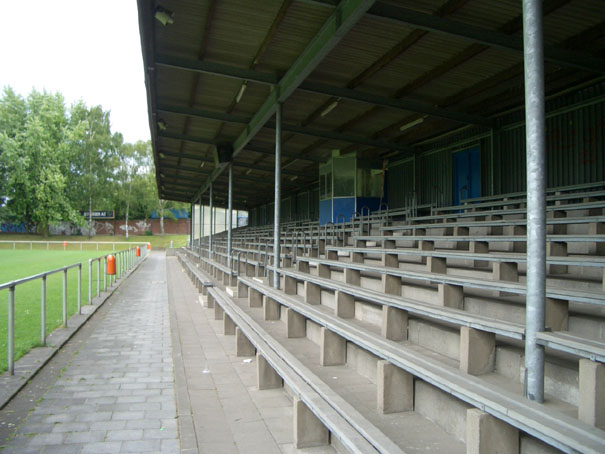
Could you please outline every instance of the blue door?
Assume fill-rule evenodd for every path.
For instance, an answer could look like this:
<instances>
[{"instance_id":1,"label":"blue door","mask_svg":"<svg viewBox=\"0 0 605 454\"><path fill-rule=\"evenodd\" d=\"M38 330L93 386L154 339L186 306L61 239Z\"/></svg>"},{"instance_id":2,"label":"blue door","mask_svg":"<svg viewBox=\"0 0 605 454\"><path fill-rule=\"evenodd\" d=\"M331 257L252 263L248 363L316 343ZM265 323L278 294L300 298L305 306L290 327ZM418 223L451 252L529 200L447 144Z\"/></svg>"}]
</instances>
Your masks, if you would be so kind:
<instances>
[{"instance_id":1,"label":"blue door","mask_svg":"<svg viewBox=\"0 0 605 454\"><path fill-rule=\"evenodd\" d=\"M480 158L480 148L478 147L458 152L453 155L453 166L454 170L453 181L453 193L454 205L459 205L462 200L469 198L480 197L481 193Z\"/></svg>"}]
</instances>

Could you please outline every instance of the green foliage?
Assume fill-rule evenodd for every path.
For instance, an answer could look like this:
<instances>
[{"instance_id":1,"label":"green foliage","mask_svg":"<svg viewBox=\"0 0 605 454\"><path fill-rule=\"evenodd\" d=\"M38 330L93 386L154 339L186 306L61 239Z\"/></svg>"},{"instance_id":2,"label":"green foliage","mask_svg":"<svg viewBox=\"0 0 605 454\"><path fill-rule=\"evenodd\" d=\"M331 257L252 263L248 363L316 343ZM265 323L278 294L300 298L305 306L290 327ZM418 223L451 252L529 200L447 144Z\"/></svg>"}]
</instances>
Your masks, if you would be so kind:
<instances>
[{"instance_id":1,"label":"green foliage","mask_svg":"<svg viewBox=\"0 0 605 454\"><path fill-rule=\"evenodd\" d=\"M34 90L26 99L22 99L9 89L5 89L4 96L0 102L0 167L3 175L0 195L6 216L38 227L39 231L47 232L50 224L62 221L79 222L79 215L70 202L67 180L72 154L68 137L73 133L67 119L62 96L57 94L40 93Z\"/></svg>"},{"instance_id":2,"label":"green foliage","mask_svg":"<svg viewBox=\"0 0 605 454\"><path fill-rule=\"evenodd\" d=\"M9 88L5 88L0 98L0 222L24 223L46 234L50 225L63 221L84 225L87 221L79 215L79 210L114 210L118 219L149 219L154 210L163 210L168 218L174 216L163 208L183 207L187 205L159 201L150 142L124 143L122 135L111 131L109 114L99 106L89 107L80 101L67 110L60 94L33 91L25 99Z\"/></svg>"}]
</instances>

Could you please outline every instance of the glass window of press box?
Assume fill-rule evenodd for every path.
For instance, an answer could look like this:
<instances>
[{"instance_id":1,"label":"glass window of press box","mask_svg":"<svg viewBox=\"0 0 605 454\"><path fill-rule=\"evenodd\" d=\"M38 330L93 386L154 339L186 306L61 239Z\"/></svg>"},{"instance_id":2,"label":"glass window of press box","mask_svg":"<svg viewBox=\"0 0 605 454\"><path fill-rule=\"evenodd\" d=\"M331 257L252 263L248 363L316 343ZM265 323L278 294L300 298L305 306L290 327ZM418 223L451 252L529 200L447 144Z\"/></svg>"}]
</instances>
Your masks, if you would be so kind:
<instances>
[{"instance_id":1,"label":"glass window of press box","mask_svg":"<svg viewBox=\"0 0 605 454\"><path fill-rule=\"evenodd\" d=\"M320 200L325 200L335 197L382 197L383 176L380 164L375 161L369 160L359 159L354 155L342 157L333 157L330 162L320 166L320 176L319 180L320 188Z\"/></svg>"},{"instance_id":2,"label":"glass window of press box","mask_svg":"<svg viewBox=\"0 0 605 454\"><path fill-rule=\"evenodd\" d=\"M320 176L319 181L320 186L319 190L320 200L332 199L332 164L333 163L329 162L320 166L319 169Z\"/></svg>"}]
</instances>

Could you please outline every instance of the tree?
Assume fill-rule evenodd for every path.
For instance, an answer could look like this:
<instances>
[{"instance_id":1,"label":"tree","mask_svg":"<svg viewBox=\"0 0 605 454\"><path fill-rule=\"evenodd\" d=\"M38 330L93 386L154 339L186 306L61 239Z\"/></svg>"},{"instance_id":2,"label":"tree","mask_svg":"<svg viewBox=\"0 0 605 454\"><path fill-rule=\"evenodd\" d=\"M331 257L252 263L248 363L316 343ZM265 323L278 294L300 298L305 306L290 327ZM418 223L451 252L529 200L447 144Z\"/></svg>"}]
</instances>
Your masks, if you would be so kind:
<instances>
[{"instance_id":1,"label":"tree","mask_svg":"<svg viewBox=\"0 0 605 454\"><path fill-rule=\"evenodd\" d=\"M93 234L92 211L96 209L113 209L112 191L110 187L113 181L113 164L117 149L122 145L123 141L121 134L111 134L109 113L102 110L101 106L96 106L89 109L83 102L78 102L72 106L69 120L72 133L69 140L72 147L72 158L69 175L70 192L72 204L89 212L89 236Z\"/></svg>"},{"instance_id":2,"label":"tree","mask_svg":"<svg viewBox=\"0 0 605 454\"><path fill-rule=\"evenodd\" d=\"M147 198L141 188L148 189L146 183L146 175L152 170L151 163L151 146L150 142L137 141L134 145L126 143L122 144L117 150L117 159L119 164L116 167L116 183L114 195L115 206L117 212L119 204L123 207L124 211L126 234L127 239L129 235L128 222L133 200L143 201ZM139 204L135 210L135 217L147 217L144 208ZM138 197L132 197L136 191ZM120 218L122 214L120 211Z\"/></svg>"},{"instance_id":3,"label":"tree","mask_svg":"<svg viewBox=\"0 0 605 454\"><path fill-rule=\"evenodd\" d=\"M2 172L2 205L10 218L26 223L29 227L36 226L38 231L48 235L49 226L54 223L63 221L80 222L80 217L69 201L66 176L69 172L71 152L68 138L71 134L66 115L63 97L59 94L40 93L34 90L25 100L9 89L5 89L0 105L0 168Z\"/></svg>"}]
</instances>

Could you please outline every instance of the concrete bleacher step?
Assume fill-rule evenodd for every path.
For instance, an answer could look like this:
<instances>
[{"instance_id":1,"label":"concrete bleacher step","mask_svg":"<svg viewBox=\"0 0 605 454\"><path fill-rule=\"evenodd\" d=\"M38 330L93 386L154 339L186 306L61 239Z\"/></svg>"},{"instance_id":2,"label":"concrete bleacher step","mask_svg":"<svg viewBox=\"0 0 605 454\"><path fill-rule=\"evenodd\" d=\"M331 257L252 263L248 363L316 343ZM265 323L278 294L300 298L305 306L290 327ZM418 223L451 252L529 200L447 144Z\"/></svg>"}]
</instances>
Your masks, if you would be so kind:
<instances>
[{"instance_id":1,"label":"concrete bleacher step","mask_svg":"<svg viewBox=\"0 0 605 454\"><path fill-rule=\"evenodd\" d=\"M318 312L316 308L301 303L291 296L282 294L275 290L254 284L252 280L241 278L243 282L282 304L294 309L301 314L319 324L328 326L334 333L383 359L388 358L389 362L438 388L443 390L474 406L478 406L487 412L529 434L533 434L553 445L568 451L575 449L584 452L600 452L605 439L603 432L559 413L554 416L552 411L547 418L543 406L535 404L501 389L494 389L475 377L438 366L428 358L416 354L391 341L363 331L353 329L346 321Z\"/></svg>"},{"instance_id":2,"label":"concrete bleacher step","mask_svg":"<svg viewBox=\"0 0 605 454\"><path fill-rule=\"evenodd\" d=\"M430 452L441 453L465 453L464 443L417 412L411 411L384 414L377 411L376 367L377 359L369 356L352 345L347 345L347 363L342 365L322 366L318 362L319 355L318 327L306 326L309 332L314 330L316 335L312 335L301 338L288 338L285 320L285 310L279 323L263 320L263 308L249 308L247 299L238 299L237 303L275 339L297 358L307 368L316 375L344 400L363 414L373 424L398 445L407 452L422 451L430 447ZM427 432L432 435L429 441L426 436ZM356 361L349 361L354 357Z\"/></svg>"},{"instance_id":3,"label":"concrete bleacher step","mask_svg":"<svg viewBox=\"0 0 605 454\"><path fill-rule=\"evenodd\" d=\"M299 423L294 425L295 439L302 438L302 442L296 443L297 447L311 446L305 440L312 438L312 443L320 441L314 439L314 434L321 431L314 419L305 412L310 409L321 422L332 431L333 436L345 447L345 452L363 453L390 452L396 453L401 451L388 439L377 433L361 414L357 414L341 402L338 410L347 412L348 419L345 419L329 405L337 400L331 391L327 390L307 372L302 378L299 372L305 368L298 364L296 370L291 366L297 361L282 350L276 351L275 344L266 333L231 302L228 295L217 287L209 288L207 302L223 320L226 334L237 334L236 326L241 330L244 336L237 344L252 354L251 348L256 349L258 361L267 362L262 375L259 368L259 387L263 387L261 377L269 376L269 381L275 382L277 377L286 382L296 397L294 404L297 414L302 411ZM197 280L206 278L196 265L186 263L189 273L194 275ZM351 421L362 430L363 436L355 429L350 426ZM323 441L329 440L329 436L320 436ZM318 391L323 392L323 398L318 398ZM372 440L373 445L366 440L365 436ZM297 399L305 404L303 409Z\"/></svg>"}]
</instances>

